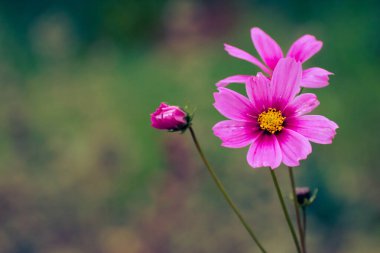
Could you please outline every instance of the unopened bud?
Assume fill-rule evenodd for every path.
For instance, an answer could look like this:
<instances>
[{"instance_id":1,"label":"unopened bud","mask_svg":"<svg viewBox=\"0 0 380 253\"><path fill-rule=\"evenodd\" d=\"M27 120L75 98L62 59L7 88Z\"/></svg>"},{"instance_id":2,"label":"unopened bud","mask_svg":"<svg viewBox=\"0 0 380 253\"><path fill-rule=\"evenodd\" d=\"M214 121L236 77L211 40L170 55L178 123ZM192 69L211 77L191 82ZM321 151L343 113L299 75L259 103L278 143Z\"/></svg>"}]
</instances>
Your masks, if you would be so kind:
<instances>
[{"instance_id":1,"label":"unopened bud","mask_svg":"<svg viewBox=\"0 0 380 253\"><path fill-rule=\"evenodd\" d=\"M190 123L190 116L183 110L180 107L168 105L164 103L161 103L154 113L151 114L151 119L152 127L159 129L173 131L182 131L186 130Z\"/></svg>"},{"instance_id":2,"label":"unopened bud","mask_svg":"<svg viewBox=\"0 0 380 253\"><path fill-rule=\"evenodd\" d=\"M318 189L316 189L312 192L309 187L296 187L296 192L297 202L298 202L300 206L305 207L311 205L317 197Z\"/></svg>"},{"instance_id":3,"label":"unopened bud","mask_svg":"<svg viewBox=\"0 0 380 253\"><path fill-rule=\"evenodd\" d=\"M309 188L307 187L297 187L296 190L297 202L301 205L306 202L306 200L310 199L311 195L311 192Z\"/></svg>"}]
</instances>

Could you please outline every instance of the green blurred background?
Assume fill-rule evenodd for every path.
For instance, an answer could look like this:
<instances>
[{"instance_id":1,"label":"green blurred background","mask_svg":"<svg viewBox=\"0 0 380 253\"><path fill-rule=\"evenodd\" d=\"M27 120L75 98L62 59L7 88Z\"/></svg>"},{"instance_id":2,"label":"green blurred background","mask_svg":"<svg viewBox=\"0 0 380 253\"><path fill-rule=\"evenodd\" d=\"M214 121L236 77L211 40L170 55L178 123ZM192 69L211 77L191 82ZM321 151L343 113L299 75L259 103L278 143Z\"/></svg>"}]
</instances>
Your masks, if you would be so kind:
<instances>
[{"instance_id":1,"label":"green blurred background","mask_svg":"<svg viewBox=\"0 0 380 253\"><path fill-rule=\"evenodd\" d=\"M341 125L333 145L313 145L314 151L296 172L297 184L320 188L318 199L309 211L308 252L341 253L380 253L379 151L380 95L380 30L379 1L199 1L152 0L148 1L46 1L2 1L0 7L0 253L130 253L259 252L220 195L200 161L187 133L183 135L158 132L150 127L149 114L163 101L196 109L194 127L206 152L229 191L269 252L296 252L275 194L269 173L266 169L252 170L245 161L246 149L227 149L220 147L220 141L212 135L211 127L223 117L212 107L216 81L233 74L253 74L259 70L252 65L229 57L223 50L223 43L227 42L257 55L250 40L249 29L254 26L261 27L279 42L285 51L296 38L306 33L315 35L324 42L323 50L308 62L305 67L320 66L335 73L326 89L314 90L322 103L317 111ZM284 193L290 192L286 169L281 166L278 170Z\"/></svg>"}]
</instances>

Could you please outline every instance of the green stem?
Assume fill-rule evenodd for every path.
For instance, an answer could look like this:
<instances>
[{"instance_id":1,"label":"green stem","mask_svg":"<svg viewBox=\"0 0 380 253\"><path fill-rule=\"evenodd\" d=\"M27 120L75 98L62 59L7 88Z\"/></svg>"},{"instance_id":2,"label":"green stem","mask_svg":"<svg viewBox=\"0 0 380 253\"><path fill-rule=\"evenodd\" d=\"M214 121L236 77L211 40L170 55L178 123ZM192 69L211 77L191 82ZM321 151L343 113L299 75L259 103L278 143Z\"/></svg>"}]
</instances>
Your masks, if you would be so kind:
<instances>
[{"instance_id":1,"label":"green stem","mask_svg":"<svg viewBox=\"0 0 380 253\"><path fill-rule=\"evenodd\" d=\"M286 207L284 201L280 188L278 182L275 172L275 171L270 168L269 169L271 174L276 190L282 208L289 228L293 238L294 242L296 246L297 250L298 253L301 253L301 251L299 243L294 229L288 212Z\"/></svg>"},{"instance_id":2,"label":"green stem","mask_svg":"<svg viewBox=\"0 0 380 253\"><path fill-rule=\"evenodd\" d=\"M295 185L294 175L292 167L288 167L292 190L293 200L296 216L297 224L300 238L302 250L303 253L306 253L306 250L304 236L303 230L301 225L301 221L299 209L299 205L297 201L297 199Z\"/></svg>"},{"instance_id":3,"label":"green stem","mask_svg":"<svg viewBox=\"0 0 380 253\"><path fill-rule=\"evenodd\" d=\"M307 221L306 216L307 218L306 211L306 207L302 207L303 224L303 235L305 247L306 249L306 229Z\"/></svg>"},{"instance_id":4,"label":"green stem","mask_svg":"<svg viewBox=\"0 0 380 253\"><path fill-rule=\"evenodd\" d=\"M227 193L224 187L213 168L211 167L202 150L192 127L189 127L190 132L193 140L198 152L202 159L210 174L216 185L223 195L225 199L229 205L238 217L240 221L247 231L251 237L263 253L266 253L266 251L260 243L255 235L252 230L244 219L237 207Z\"/></svg>"}]
</instances>

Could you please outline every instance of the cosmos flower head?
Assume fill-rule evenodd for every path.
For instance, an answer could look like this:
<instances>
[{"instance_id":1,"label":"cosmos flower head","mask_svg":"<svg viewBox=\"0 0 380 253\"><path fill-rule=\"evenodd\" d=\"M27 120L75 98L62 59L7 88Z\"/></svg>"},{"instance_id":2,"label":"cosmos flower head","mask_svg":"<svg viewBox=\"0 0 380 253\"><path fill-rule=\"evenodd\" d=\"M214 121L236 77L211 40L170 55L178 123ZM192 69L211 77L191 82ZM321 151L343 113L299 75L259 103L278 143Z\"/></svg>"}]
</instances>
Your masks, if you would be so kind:
<instances>
[{"instance_id":1,"label":"cosmos flower head","mask_svg":"<svg viewBox=\"0 0 380 253\"><path fill-rule=\"evenodd\" d=\"M275 40L259 28L255 27L251 29L251 37L253 44L261 58L263 62L247 52L228 44L223 45L228 54L236 58L247 61L255 65L261 69L265 75L271 78L274 70L280 59L284 57L282 50ZM305 62L318 52L319 52L323 45L322 41L317 40L315 36L306 34L302 36L293 43L289 49L286 56L293 59L298 62L303 63ZM329 83L329 77L332 73L324 69L317 67L313 67L304 70L301 77L300 84L301 87L310 88L321 88L327 86ZM252 75L235 75L226 78L216 83L217 87L225 87L231 83L246 83L248 79L252 77Z\"/></svg>"},{"instance_id":2,"label":"cosmos flower head","mask_svg":"<svg viewBox=\"0 0 380 253\"><path fill-rule=\"evenodd\" d=\"M214 134L222 140L222 146L232 148L241 148L249 145L247 160L250 166L254 168L264 167L277 168L282 163L288 166L300 166L300 160L306 159L312 151L311 142L322 144L331 144L336 132L337 124L323 116L317 115L307 115L319 105L316 95L309 93L302 94L297 96L300 86L302 75L301 63L292 58L288 57L279 60L274 69L271 80L261 73L248 79L246 85L247 97L225 87L220 87L214 95L215 101L214 106L221 114L230 119L217 123L213 128Z\"/></svg>"}]
</instances>

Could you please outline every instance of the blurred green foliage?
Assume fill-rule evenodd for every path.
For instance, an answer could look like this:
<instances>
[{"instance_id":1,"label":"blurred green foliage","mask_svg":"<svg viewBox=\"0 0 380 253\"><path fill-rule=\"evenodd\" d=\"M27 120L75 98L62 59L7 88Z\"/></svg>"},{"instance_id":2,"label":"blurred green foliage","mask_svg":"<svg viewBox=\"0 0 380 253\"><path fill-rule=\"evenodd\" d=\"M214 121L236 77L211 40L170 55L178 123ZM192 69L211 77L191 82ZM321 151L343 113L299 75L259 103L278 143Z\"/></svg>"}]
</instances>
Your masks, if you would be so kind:
<instances>
[{"instance_id":1,"label":"blurred green foliage","mask_svg":"<svg viewBox=\"0 0 380 253\"><path fill-rule=\"evenodd\" d=\"M227 1L0 1L0 150L0 252L20 253L39 252L59 253L180 252L258 252L220 196L198 158L188 135L167 134L150 128L149 115L161 101L196 109L194 126L209 157L232 195L270 252L295 252L274 192L269 174L265 169L252 171L245 161L246 150L221 149L219 140L212 135L211 126L223 118L212 107L215 82L229 75L255 73L259 70L247 63L229 57L223 50L223 43L228 42L256 55L249 36L251 26L260 26L276 39L285 49L302 34L309 33L324 41L324 49L308 62L307 66L320 66L334 72L330 87L316 91L321 104L317 111L341 125L333 145L313 145L313 154L295 171L299 184L319 188L318 198L309 211L310 221L308 243L312 252L376 253L380 250L379 159L379 112L380 88L378 77L380 66L379 1L238 1L234 3ZM284 192L290 191L286 171L282 168L278 169ZM242 87L235 85L235 89L243 91Z\"/></svg>"}]
</instances>

